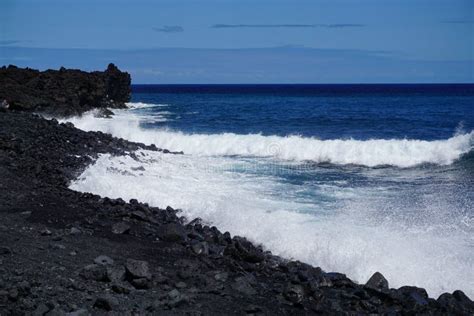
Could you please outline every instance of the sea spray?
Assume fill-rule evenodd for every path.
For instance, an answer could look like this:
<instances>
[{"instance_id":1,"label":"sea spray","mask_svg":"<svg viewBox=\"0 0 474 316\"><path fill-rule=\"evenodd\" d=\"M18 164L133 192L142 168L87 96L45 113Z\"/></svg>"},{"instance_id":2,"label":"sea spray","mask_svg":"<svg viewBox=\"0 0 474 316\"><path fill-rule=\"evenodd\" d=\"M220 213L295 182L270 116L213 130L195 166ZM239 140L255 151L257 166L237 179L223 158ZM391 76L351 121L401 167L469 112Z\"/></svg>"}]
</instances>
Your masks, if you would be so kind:
<instances>
[{"instance_id":1,"label":"sea spray","mask_svg":"<svg viewBox=\"0 0 474 316\"><path fill-rule=\"evenodd\" d=\"M190 134L164 129L146 129L139 126L143 122L167 122L167 111L158 111L146 116L118 110L114 119L97 118L92 113L68 119L77 127L86 130L99 130L126 139L151 144L174 151L182 151L188 154L203 156L229 156L233 155L259 157L270 157L281 160L300 161L309 161L317 163L329 163L341 165L361 165L370 167L386 165L401 167L411 167L426 163L445 165L449 165L462 156L472 150L474 142L474 132L455 135L449 139L429 141L412 139L374 139L366 140L344 139L322 140L313 137L289 136L265 136L258 134L250 134L244 135L231 133L213 134Z\"/></svg>"}]
</instances>

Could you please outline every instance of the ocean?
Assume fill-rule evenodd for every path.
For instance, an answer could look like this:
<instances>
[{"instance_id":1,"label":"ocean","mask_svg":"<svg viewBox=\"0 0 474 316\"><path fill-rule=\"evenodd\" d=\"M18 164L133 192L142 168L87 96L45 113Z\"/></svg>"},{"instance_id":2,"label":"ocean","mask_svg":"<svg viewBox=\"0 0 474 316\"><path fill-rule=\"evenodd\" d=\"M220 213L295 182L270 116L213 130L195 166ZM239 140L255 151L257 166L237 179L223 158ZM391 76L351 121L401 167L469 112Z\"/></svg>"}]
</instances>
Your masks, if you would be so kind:
<instances>
[{"instance_id":1,"label":"ocean","mask_svg":"<svg viewBox=\"0 0 474 316\"><path fill-rule=\"evenodd\" d=\"M146 151L119 157L103 155L70 185L74 189L128 200L134 198L154 206L179 208L189 220L199 217L207 223L232 234L244 236L283 257L303 261L328 271L342 272L355 281L363 284L376 271L381 272L395 288L405 285L424 287L432 297L461 288L472 299L474 291L474 85L134 85L131 104L127 110L115 110L114 118L100 118L91 113L68 119L83 130L99 130L119 137L185 153L177 155Z\"/></svg>"}]
</instances>

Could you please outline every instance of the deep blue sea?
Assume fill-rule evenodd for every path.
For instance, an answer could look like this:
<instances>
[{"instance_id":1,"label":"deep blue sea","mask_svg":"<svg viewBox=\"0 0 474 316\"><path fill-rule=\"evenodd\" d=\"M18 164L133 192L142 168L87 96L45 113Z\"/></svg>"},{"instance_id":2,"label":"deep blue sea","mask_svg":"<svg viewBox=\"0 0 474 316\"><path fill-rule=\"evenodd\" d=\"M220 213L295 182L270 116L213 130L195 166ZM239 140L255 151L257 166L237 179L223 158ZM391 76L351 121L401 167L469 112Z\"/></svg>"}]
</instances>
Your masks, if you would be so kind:
<instances>
[{"instance_id":1,"label":"deep blue sea","mask_svg":"<svg viewBox=\"0 0 474 316\"><path fill-rule=\"evenodd\" d=\"M155 206L180 208L188 219L199 217L222 230L245 236L276 254L310 263L327 271L343 272L358 282L365 282L376 270L385 275L393 288L408 284L426 288L432 297L459 288L474 298L474 85L134 85L132 101L127 110L115 110L116 115L110 119L96 117L93 113L70 120L84 130L100 130L121 137L185 153L174 155L143 151L133 156L113 157L105 154L71 185L74 189L127 199L136 198Z\"/></svg>"}]
</instances>

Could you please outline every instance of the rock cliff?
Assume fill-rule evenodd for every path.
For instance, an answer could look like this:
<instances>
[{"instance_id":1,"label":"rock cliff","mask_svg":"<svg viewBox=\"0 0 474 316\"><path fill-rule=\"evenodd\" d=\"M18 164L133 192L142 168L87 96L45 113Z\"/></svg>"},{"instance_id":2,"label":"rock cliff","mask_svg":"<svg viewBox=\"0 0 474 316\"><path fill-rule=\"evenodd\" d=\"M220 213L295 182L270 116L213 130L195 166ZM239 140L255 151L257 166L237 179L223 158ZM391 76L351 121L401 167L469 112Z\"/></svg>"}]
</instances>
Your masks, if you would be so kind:
<instances>
[{"instance_id":1,"label":"rock cliff","mask_svg":"<svg viewBox=\"0 0 474 316\"><path fill-rule=\"evenodd\" d=\"M131 80L129 74L121 71L113 64L109 64L105 71L86 72L79 70L62 68L58 70L52 70L40 71L28 68L23 69L12 65L0 68L0 103L7 103L9 108L14 110L47 112L58 115L71 115L80 114L93 108L122 108L130 100L131 90L130 86Z\"/></svg>"}]
</instances>

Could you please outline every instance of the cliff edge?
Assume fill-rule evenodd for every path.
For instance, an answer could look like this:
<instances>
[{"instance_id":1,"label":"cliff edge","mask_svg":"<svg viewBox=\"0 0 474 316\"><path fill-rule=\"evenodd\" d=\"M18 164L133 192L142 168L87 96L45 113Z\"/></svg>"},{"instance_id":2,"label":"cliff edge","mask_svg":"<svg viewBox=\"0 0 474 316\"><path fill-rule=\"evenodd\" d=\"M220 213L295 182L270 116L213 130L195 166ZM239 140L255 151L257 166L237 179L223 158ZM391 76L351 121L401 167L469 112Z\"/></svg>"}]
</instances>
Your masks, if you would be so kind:
<instances>
[{"instance_id":1,"label":"cliff edge","mask_svg":"<svg viewBox=\"0 0 474 316\"><path fill-rule=\"evenodd\" d=\"M128 73L120 71L112 62L105 71L86 72L74 69L65 69L40 71L28 68L19 68L13 65L0 67L0 102L12 110L30 111L38 111L65 116L80 114L93 108L123 108L130 99L131 93L131 78Z\"/></svg>"}]
</instances>

